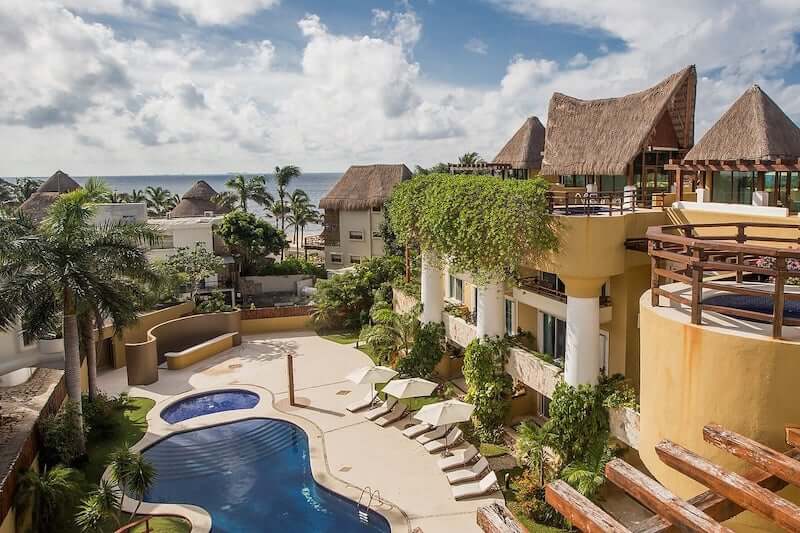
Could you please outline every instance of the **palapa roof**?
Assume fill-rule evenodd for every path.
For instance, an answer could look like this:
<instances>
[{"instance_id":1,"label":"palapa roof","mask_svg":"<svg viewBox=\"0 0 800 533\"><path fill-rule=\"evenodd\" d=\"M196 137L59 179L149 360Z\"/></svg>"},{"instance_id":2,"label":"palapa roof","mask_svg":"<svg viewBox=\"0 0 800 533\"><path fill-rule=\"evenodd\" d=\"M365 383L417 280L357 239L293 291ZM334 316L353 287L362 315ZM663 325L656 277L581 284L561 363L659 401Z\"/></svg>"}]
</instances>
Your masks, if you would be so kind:
<instances>
[{"instance_id":1,"label":"palapa roof","mask_svg":"<svg viewBox=\"0 0 800 533\"><path fill-rule=\"evenodd\" d=\"M684 157L689 160L780 159L778 158L795 159L800 157L800 129L758 85L753 85L732 105L692 149Z\"/></svg>"},{"instance_id":2,"label":"palapa roof","mask_svg":"<svg viewBox=\"0 0 800 533\"><path fill-rule=\"evenodd\" d=\"M318 206L323 209L342 210L361 210L381 206L389 198L394 187L403 180L410 178L413 173L403 164L378 164L374 165L353 165L342 176L326 195L322 197Z\"/></svg>"},{"instance_id":3,"label":"palapa roof","mask_svg":"<svg viewBox=\"0 0 800 533\"><path fill-rule=\"evenodd\" d=\"M696 81L696 68L692 65L668 77L658 84L646 90L617 98L594 100L582 100L554 92L549 106L544 158L541 171L542 175L621 175L626 173L626 167L655 136L657 127L663 124L675 130L669 135L676 140L679 149L687 149L692 146L694 138L694 116Z\"/></svg>"},{"instance_id":4,"label":"palapa roof","mask_svg":"<svg viewBox=\"0 0 800 533\"><path fill-rule=\"evenodd\" d=\"M530 169L537 170L541 168L542 162L542 154L545 143L545 128L537 116L530 116L494 158L493 163L509 164L515 169Z\"/></svg>"},{"instance_id":5,"label":"palapa roof","mask_svg":"<svg viewBox=\"0 0 800 533\"><path fill-rule=\"evenodd\" d=\"M180 201L171 212L170 217L175 218L202 217L208 212L212 212L215 215L221 215L229 212L229 209L220 206L211 200L217 193L205 180L197 180L189 190L184 193Z\"/></svg>"},{"instance_id":6,"label":"palapa roof","mask_svg":"<svg viewBox=\"0 0 800 533\"><path fill-rule=\"evenodd\" d=\"M20 206L20 210L29 216L36 223L41 222L46 216L47 212L50 207L61 194L81 188L82 187L68 175L59 169L51 176L41 184L39 188L24 202Z\"/></svg>"}]
</instances>

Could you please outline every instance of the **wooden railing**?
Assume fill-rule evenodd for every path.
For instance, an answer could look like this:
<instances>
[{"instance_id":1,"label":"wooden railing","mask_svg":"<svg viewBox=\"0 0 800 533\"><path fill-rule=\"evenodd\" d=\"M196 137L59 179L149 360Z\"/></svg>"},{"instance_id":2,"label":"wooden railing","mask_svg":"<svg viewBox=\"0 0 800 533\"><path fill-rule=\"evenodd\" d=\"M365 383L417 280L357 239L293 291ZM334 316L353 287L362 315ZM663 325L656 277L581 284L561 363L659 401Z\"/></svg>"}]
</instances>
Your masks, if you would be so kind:
<instances>
[{"instance_id":1,"label":"wooden railing","mask_svg":"<svg viewBox=\"0 0 800 533\"><path fill-rule=\"evenodd\" d=\"M800 259L800 226L787 224L753 223L722 223L718 224L691 224L650 227L647 233L649 254L651 258L651 302L654 307L659 305L659 296L691 308L691 323L701 325L704 310L756 321L772 323L772 337L781 338L783 326L800 326L800 319L785 316L785 302L789 300L800 301L800 292L786 292L787 279L800 277L796 264ZM710 289L717 293L766 298L772 302L772 312L768 313L736 307L703 302L703 289ZM661 288L662 280L684 283L689 286L689 297L685 296L685 287L674 292ZM755 275L768 278L772 283L756 285L743 283L746 276ZM728 273L736 283L720 281L720 276ZM705 272L714 272L714 279L706 279Z\"/></svg>"},{"instance_id":2,"label":"wooden railing","mask_svg":"<svg viewBox=\"0 0 800 533\"><path fill-rule=\"evenodd\" d=\"M572 190L554 191L547 191L548 209L552 214L571 215L609 215L629 213L640 209L665 208L664 202L665 192L644 191L638 190L602 192L585 192Z\"/></svg>"},{"instance_id":3,"label":"wooden railing","mask_svg":"<svg viewBox=\"0 0 800 533\"><path fill-rule=\"evenodd\" d=\"M517 286L522 289L556 300L562 303L567 303L567 293L554 288L538 277L517 278ZM611 305L611 300L609 296L604 295L600 297L600 307L606 307Z\"/></svg>"}]
</instances>

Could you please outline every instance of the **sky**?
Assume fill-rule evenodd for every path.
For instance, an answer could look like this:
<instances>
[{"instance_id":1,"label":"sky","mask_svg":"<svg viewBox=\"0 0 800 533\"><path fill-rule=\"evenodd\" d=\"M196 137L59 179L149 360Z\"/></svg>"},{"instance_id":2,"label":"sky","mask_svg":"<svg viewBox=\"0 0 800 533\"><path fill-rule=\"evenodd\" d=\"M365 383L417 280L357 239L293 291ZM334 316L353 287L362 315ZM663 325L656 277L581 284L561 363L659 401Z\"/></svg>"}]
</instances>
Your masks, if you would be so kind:
<instances>
[{"instance_id":1,"label":"sky","mask_svg":"<svg viewBox=\"0 0 800 533\"><path fill-rule=\"evenodd\" d=\"M395 0L1 0L0 11L0 176L48 175L59 168L74 175L177 174L267 171L277 165L297 164L307 171L342 171L352 164L401 163L427 166L474 150L490 160L528 116L536 115L545 123L550 96L556 91L580 98L605 98L642 90L690 64L698 66L697 140L750 84L757 83L798 123L800 115L800 0Z\"/></svg>"}]
</instances>

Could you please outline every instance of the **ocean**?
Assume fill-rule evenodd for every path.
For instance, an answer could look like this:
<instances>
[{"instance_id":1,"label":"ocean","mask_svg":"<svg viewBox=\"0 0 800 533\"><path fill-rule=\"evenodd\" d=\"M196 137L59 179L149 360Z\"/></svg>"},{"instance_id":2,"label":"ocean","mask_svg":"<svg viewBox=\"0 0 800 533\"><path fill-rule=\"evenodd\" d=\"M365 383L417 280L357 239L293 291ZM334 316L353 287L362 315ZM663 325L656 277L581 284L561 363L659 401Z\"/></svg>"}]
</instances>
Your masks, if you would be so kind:
<instances>
[{"instance_id":1,"label":"ocean","mask_svg":"<svg viewBox=\"0 0 800 533\"><path fill-rule=\"evenodd\" d=\"M131 176L101 176L113 191L130 193L134 189L144 189L149 186L159 186L181 196L185 192L198 180L203 179L218 192L226 191L225 182L234 174L222 174L206 175L194 174L192 175L153 175ZM301 189L307 193L313 205L318 205L320 198L329 191L342 174L341 172L327 172L323 173L304 173L291 182L288 189L290 193L296 189ZM267 178L267 188L272 195L277 197L273 173L263 173ZM319 233L322 228L318 225L308 225L305 230L306 235ZM258 214L263 214L263 209L251 203L248 208ZM89 177L83 176L71 176L79 183L83 185ZM15 177L6 177L6 181L14 182Z\"/></svg>"}]
</instances>

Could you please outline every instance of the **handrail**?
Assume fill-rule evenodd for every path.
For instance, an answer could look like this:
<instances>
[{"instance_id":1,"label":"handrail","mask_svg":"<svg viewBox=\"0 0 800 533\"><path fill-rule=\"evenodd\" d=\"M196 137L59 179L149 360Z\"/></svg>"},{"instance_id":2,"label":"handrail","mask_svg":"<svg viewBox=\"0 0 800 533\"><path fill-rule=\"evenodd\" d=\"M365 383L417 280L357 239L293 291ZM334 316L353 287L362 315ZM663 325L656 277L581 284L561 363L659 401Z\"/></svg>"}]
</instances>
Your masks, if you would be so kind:
<instances>
[{"instance_id":1,"label":"handrail","mask_svg":"<svg viewBox=\"0 0 800 533\"><path fill-rule=\"evenodd\" d=\"M563 303L567 303L567 296L566 292L560 291L549 286L540 279L536 277L517 278L517 284L519 288L548 297ZM611 305L611 300L610 296L604 295L600 297L600 307L606 307Z\"/></svg>"},{"instance_id":2,"label":"handrail","mask_svg":"<svg viewBox=\"0 0 800 533\"><path fill-rule=\"evenodd\" d=\"M551 214L580 215L595 215L606 214L610 216L616 213L622 214L629 212L634 212L638 209L664 208L666 191L642 190L636 190L594 192L569 190L551 190L546 193L548 204L548 209Z\"/></svg>"},{"instance_id":3,"label":"handrail","mask_svg":"<svg viewBox=\"0 0 800 533\"><path fill-rule=\"evenodd\" d=\"M728 223L684 224L650 227L647 232L648 252L651 258L651 304L656 308L660 303L660 297L691 308L691 323L701 325L703 309L746 319L772 323L772 337L781 338L783 325L800 326L800 319L785 316L785 301L800 300L800 293L785 291L788 279L800 277L800 248L780 248L751 243L776 243L800 245L800 225L763 223L732 222ZM736 295L770 299L772 303L772 313L703 302L703 289ZM766 276L772 280L771 289L757 288L743 284L745 275ZM663 280L689 285L691 292L690 297L660 288ZM717 280L707 280L703 277L707 271L735 274L735 283L722 283ZM779 231L798 231L798 238L793 238L747 232L754 228ZM697 229L735 230L735 234L697 235Z\"/></svg>"}]
</instances>

